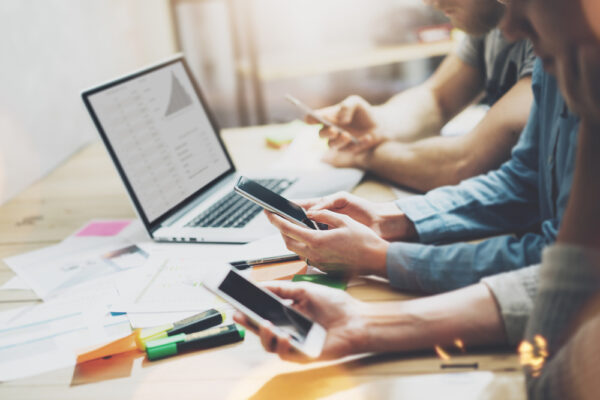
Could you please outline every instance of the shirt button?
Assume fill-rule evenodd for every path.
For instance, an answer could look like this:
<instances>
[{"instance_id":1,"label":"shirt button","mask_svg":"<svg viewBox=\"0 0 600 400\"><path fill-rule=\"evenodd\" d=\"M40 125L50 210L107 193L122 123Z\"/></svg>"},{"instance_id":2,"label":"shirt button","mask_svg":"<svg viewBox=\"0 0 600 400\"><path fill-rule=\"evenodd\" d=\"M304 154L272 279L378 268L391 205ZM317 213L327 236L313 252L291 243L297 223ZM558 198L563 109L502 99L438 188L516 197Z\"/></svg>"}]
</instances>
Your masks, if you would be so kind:
<instances>
[{"instance_id":1,"label":"shirt button","mask_svg":"<svg viewBox=\"0 0 600 400\"><path fill-rule=\"evenodd\" d=\"M551 164L553 160L553 158L554 157L550 156L548 158L548 164Z\"/></svg>"}]
</instances>

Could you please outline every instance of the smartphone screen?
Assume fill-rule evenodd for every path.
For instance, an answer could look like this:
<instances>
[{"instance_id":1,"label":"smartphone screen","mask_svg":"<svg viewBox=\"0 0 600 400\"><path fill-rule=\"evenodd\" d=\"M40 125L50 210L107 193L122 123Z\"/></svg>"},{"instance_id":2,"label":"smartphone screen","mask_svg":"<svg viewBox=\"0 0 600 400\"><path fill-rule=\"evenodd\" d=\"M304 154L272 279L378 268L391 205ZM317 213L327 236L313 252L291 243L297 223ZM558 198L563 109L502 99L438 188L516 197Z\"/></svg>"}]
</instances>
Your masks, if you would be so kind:
<instances>
[{"instance_id":1,"label":"smartphone screen","mask_svg":"<svg viewBox=\"0 0 600 400\"><path fill-rule=\"evenodd\" d=\"M325 126L336 129L341 132L347 132L345 129L319 116L315 111L305 104L293 96L287 94L284 98L302 110L306 114L318 121ZM358 144L358 139L350 134L350 138L353 143Z\"/></svg>"},{"instance_id":2,"label":"smartphone screen","mask_svg":"<svg viewBox=\"0 0 600 400\"><path fill-rule=\"evenodd\" d=\"M244 177L240 177L236 185L236 189L247 195L250 195L251 201L255 199L262 203L261 206L267 205L277 212L277 211L281 212L312 229L316 229L314 224L306 215L303 208L254 181Z\"/></svg>"},{"instance_id":3,"label":"smartphone screen","mask_svg":"<svg viewBox=\"0 0 600 400\"><path fill-rule=\"evenodd\" d=\"M299 343L304 343L314 323L290 307L286 306L263 290L233 271L229 271L227 275L218 287L218 289L245 306L283 331L288 334Z\"/></svg>"}]
</instances>

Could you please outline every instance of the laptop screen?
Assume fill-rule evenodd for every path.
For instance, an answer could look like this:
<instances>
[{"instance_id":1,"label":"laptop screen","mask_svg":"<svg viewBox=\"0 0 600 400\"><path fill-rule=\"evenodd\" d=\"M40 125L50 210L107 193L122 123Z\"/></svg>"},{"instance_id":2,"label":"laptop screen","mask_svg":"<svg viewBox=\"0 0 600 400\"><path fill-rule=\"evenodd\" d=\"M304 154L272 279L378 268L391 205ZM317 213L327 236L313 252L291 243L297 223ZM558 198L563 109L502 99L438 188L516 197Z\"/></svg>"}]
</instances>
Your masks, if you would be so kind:
<instances>
[{"instance_id":1,"label":"laptop screen","mask_svg":"<svg viewBox=\"0 0 600 400\"><path fill-rule=\"evenodd\" d=\"M182 61L179 60L108 86L89 95L88 100L105 135L135 196L149 223L153 222L202 188L230 170L232 166Z\"/></svg>"}]
</instances>

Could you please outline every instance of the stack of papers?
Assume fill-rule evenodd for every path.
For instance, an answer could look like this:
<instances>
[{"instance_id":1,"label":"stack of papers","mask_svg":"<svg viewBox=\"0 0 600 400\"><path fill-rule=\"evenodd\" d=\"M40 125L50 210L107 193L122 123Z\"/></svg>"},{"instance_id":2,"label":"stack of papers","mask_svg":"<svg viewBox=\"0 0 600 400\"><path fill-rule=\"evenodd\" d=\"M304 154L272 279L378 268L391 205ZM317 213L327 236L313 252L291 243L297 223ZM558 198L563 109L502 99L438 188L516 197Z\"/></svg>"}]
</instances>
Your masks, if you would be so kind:
<instances>
[{"instance_id":1,"label":"stack of papers","mask_svg":"<svg viewBox=\"0 0 600 400\"><path fill-rule=\"evenodd\" d=\"M4 285L3 289L31 289L42 299L43 303L0 313L0 381L16 379L75 365L79 353L131 335L133 328L147 328L177 321L214 307L226 314L226 323L231 321L233 308L202 286L202 277L218 268L228 268L228 261L253 259L267 256L289 254L280 236L276 235L243 246L199 244L195 245L161 244L150 241L140 222L135 221L108 221L94 220L59 244L3 260L18 276Z\"/></svg>"}]
</instances>

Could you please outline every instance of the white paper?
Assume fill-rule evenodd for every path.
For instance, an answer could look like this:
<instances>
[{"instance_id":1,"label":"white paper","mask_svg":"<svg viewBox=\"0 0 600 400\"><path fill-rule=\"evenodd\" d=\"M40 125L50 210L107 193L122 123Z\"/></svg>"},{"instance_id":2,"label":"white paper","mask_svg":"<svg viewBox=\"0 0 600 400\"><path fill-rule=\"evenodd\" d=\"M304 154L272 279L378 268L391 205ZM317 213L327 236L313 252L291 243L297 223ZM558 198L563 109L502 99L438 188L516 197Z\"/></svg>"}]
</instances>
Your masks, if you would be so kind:
<instances>
[{"instance_id":1,"label":"white paper","mask_svg":"<svg viewBox=\"0 0 600 400\"><path fill-rule=\"evenodd\" d=\"M117 288L122 301L110 307L112 313L127 313L132 326L136 328L149 327L179 320L210 308L216 308L222 311L231 308L201 285L201 277L212 268L227 268L225 262L210 262L204 265L195 260L191 260L183 258L173 258L144 271L147 272L142 276L139 271L132 271L127 279L120 279L117 283Z\"/></svg>"},{"instance_id":2,"label":"white paper","mask_svg":"<svg viewBox=\"0 0 600 400\"><path fill-rule=\"evenodd\" d=\"M38 296L45 300L55 298L65 292L79 285L123 271L144 265L148 257L147 252L132 243L127 236L127 227L122 235L107 238L85 237L81 238L73 237L57 245L5 259L5 263L11 267L15 273L25 281Z\"/></svg>"},{"instance_id":3,"label":"white paper","mask_svg":"<svg viewBox=\"0 0 600 400\"><path fill-rule=\"evenodd\" d=\"M19 276L15 276L8 281L3 284L0 288L0 290L30 290L30 288L24 280L20 277Z\"/></svg>"},{"instance_id":4,"label":"white paper","mask_svg":"<svg viewBox=\"0 0 600 400\"><path fill-rule=\"evenodd\" d=\"M111 316L101 307L94 307L93 296L89 296L86 303L74 298L63 299L1 313L2 328L0 328L0 381L6 381L25 377L56 369L72 366L76 361L76 355L81 349L128 335L131 331L129 322L124 316L116 317Z\"/></svg>"}]
</instances>

